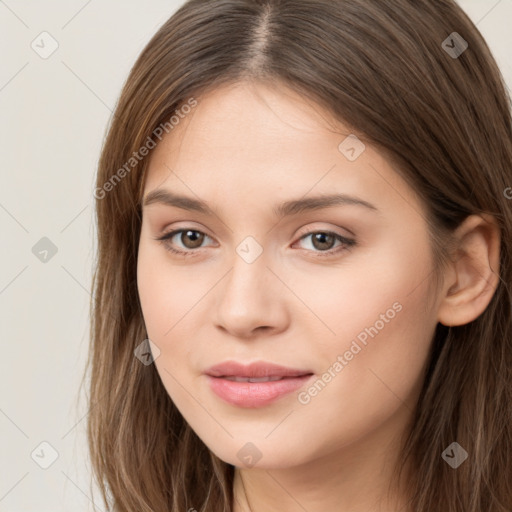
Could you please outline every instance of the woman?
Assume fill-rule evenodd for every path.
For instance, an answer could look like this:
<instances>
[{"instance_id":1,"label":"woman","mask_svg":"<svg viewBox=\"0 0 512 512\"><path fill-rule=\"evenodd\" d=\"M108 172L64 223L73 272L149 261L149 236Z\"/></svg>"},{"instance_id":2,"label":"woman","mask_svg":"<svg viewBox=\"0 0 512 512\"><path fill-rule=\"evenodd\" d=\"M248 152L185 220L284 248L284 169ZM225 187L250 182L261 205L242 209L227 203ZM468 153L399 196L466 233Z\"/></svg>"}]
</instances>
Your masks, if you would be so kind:
<instances>
[{"instance_id":1,"label":"woman","mask_svg":"<svg viewBox=\"0 0 512 512\"><path fill-rule=\"evenodd\" d=\"M97 178L98 260L93 285L89 438L93 466L106 506L115 511L320 511L504 512L512 510L512 322L510 284L512 280L512 145L510 100L495 61L476 27L453 1L289 0L190 0L163 25L138 58L122 91L101 157Z\"/></svg>"}]
</instances>

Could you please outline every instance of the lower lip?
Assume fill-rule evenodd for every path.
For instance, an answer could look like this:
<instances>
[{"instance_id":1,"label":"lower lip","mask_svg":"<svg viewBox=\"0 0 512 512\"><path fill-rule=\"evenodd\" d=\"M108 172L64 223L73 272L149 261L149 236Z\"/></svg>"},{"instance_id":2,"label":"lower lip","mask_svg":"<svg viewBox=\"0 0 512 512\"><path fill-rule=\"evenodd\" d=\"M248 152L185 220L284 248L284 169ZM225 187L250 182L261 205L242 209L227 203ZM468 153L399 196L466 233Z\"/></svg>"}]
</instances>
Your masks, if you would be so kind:
<instances>
[{"instance_id":1,"label":"lower lip","mask_svg":"<svg viewBox=\"0 0 512 512\"><path fill-rule=\"evenodd\" d=\"M304 375L306 376L285 378L278 381L258 382L238 382L218 377L208 376L209 384L213 392L228 403L241 407L252 408L262 407L275 401L284 396L297 390L305 384L313 375Z\"/></svg>"}]
</instances>

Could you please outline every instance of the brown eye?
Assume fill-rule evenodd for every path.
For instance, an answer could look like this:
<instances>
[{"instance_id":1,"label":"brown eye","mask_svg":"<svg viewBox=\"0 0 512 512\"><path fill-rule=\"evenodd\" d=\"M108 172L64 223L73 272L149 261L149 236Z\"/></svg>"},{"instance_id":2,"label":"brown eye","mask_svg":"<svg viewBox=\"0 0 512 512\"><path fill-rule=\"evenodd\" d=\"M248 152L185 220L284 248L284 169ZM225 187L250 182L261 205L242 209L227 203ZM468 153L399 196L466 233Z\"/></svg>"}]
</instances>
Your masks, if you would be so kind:
<instances>
[{"instance_id":1,"label":"brown eye","mask_svg":"<svg viewBox=\"0 0 512 512\"><path fill-rule=\"evenodd\" d=\"M185 247L189 249L193 249L197 248L201 246L204 240L205 235L199 231L189 230L183 230L179 238L182 243Z\"/></svg>"},{"instance_id":2,"label":"brown eye","mask_svg":"<svg viewBox=\"0 0 512 512\"><path fill-rule=\"evenodd\" d=\"M197 253L196 249L202 248L203 243L208 236L200 231L191 229L178 229L155 239L162 243L167 250L175 254L191 256Z\"/></svg>"},{"instance_id":3,"label":"brown eye","mask_svg":"<svg viewBox=\"0 0 512 512\"><path fill-rule=\"evenodd\" d=\"M336 240L335 236L329 233L320 232L312 234L312 243L315 248L319 250L328 250L333 247Z\"/></svg>"},{"instance_id":4,"label":"brown eye","mask_svg":"<svg viewBox=\"0 0 512 512\"><path fill-rule=\"evenodd\" d=\"M302 247L315 254L316 257L326 257L333 256L344 251L349 250L357 245L356 240L350 239L347 238L334 232L326 231L316 231L305 234L301 237L299 241L310 247Z\"/></svg>"}]
</instances>

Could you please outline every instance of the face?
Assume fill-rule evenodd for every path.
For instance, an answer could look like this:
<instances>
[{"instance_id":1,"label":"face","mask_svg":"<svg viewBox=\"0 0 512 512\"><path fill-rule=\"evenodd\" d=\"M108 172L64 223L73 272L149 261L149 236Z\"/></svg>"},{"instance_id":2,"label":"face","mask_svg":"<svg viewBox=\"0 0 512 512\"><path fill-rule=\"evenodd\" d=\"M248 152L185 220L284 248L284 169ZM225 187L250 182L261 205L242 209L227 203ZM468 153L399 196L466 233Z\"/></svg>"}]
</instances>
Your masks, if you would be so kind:
<instances>
[{"instance_id":1,"label":"face","mask_svg":"<svg viewBox=\"0 0 512 512\"><path fill-rule=\"evenodd\" d=\"M333 125L329 113L288 89L243 83L219 88L197 99L199 104L154 148L145 182L143 218L138 257L138 288L148 337L157 349L154 365L170 397L191 427L214 453L228 463L239 466L257 463L262 469L301 465L379 436L381 441L392 438L403 427L418 395L436 320L436 300L431 301L432 259L425 214L418 197L376 149L354 138L343 124Z\"/></svg>"}]
</instances>

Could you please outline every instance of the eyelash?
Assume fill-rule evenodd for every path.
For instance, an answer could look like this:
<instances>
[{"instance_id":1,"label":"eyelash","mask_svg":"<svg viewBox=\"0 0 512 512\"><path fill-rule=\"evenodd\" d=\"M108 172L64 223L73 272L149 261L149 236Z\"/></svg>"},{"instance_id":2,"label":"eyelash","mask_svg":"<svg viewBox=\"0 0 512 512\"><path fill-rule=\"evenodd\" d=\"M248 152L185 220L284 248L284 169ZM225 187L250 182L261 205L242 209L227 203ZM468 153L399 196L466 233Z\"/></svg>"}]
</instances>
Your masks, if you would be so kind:
<instances>
[{"instance_id":1,"label":"eyelash","mask_svg":"<svg viewBox=\"0 0 512 512\"><path fill-rule=\"evenodd\" d=\"M336 239L344 245L324 251L313 250L312 252L316 253L316 257L332 257L343 251L348 251L357 245L357 241L342 236L332 231L326 231L318 230L316 231L312 231L303 235L299 239L299 241L312 235L321 233L322 234L333 235ZM183 228L181 229L175 230L155 239L163 244L165 249L170 252L177 255L187 257L192 256L196 256L198 251L197 249L192 249L185 251L177 249L170 246L169 242L175 235L189 231L207 236L204 232L194 229ZM310 251L309 249L305 249L306 251Z\"/></svg>"}]
</instances>

